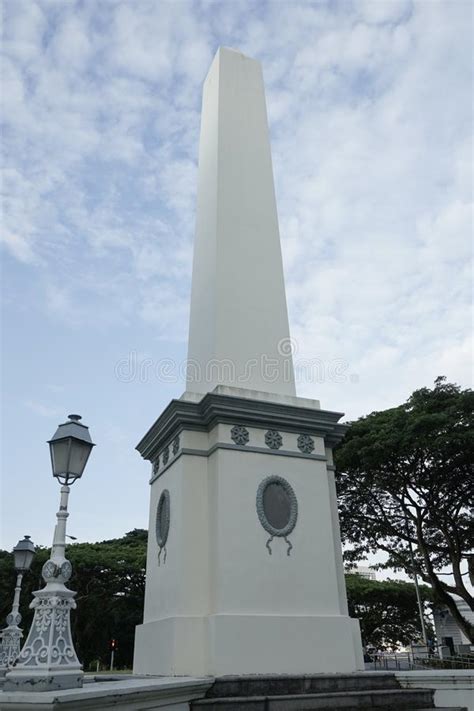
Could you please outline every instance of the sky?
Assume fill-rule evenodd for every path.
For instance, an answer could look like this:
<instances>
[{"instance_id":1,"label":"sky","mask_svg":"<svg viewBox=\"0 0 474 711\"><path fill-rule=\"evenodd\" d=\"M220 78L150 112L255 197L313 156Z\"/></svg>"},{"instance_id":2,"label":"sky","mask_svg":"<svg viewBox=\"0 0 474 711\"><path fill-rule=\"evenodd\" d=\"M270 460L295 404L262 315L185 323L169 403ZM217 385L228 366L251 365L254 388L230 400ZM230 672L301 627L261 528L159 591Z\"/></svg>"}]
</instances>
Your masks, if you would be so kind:
<instances>
[{"instance_id":1,"label":"sky","mask_svg":"<svg viewBox=\"0 0 474 711\"><path fill-rule=\"evenodd\" d=\"M263 62L291 333L296 345L295 360L311 359L319 365L313 373L299 373L297 394L321 400L322 408L345 412L347 420L402 403L417 387L430 386L439 374L464 386L471 386L472 83L472 4L461 1L364 0L337 2L216 2L4 0L2 57L2 399L1 548L9 549L26 533L38 544L50 545L60 490L51 473L47 441L70 412L81 414L96 444L83 478L72 487L68 532L84 542L117 537L136 527L147 527L150 467L133 448L170 400L185 391L181 367L186 357L202 82L219 45L232 47Z\"/></svg>"}]
</instances>

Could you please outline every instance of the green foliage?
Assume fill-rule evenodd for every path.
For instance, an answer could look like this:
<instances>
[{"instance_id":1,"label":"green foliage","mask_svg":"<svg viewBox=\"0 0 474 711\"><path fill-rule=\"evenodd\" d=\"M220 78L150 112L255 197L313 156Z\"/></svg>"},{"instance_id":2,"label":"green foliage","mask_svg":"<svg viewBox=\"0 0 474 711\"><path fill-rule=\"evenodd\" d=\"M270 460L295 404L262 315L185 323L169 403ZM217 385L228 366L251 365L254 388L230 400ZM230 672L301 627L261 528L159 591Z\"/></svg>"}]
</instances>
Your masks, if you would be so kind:
<instances>
[{"instance_id":1,"label":"green foliage","mask_svg":"<svg viewBox=\"0 0 474 711\"><path fill-rule=\"evenodd\" d=\"M73 566L73 575L68 586L76 592L77 609L71 615L73 637L78 655L86 670L95 659L107 666L110 659L109 640L115 638L119 642L115 657L115 665L123 667L132 665L135 625L142 623L145 580L147 534L145 530L136 529L121 538L95 543L83 543L68 545L66 553ZM28 607L34 590L44 587L41 575L42 564L49 558L49 549L39 547L35 556L31 571L25 575L20 608L23 619L22 627L26 632L31 624L33 613ZM0 550L0 621L4 620L10 609L14 585L13 555Z\"/></svg>"},{"instance_id":2,"label":"green foliage","mask_svg":"<svg viewBox=\"0 0 474 711\"><path fill-rule=\"evenodd\" d=\"M407 646L413 641L422 639L421 628L415 588L413 584L399 581L376 581L367 579L357 574L346 574L346 582L349 611L350 616L359 619L363 644L378 650L396 649L402 646ZM420 586L420 592L423 603L431 601L432 597L431 590L426 586Z\"/></svg>"},{"instance_id":3,"label":"green foliage","mask_svg":"<svg viewBox=\"0 0 474 711\"><path fill-rule=\"evenodd\" d=\"M16 576L13 565L13 554L3 550L0 550L0 626L3 626L6 615L10 612L15 584Z\"/></svg>"},{"instance_id":4,"label":"green foliage","mask_svg":"<svg viewBox=\"0 0 474 711\"><path fill-rule=\"evenodd\" d=\"M460 595L474 610L474 599L466 587L462 568L473 545L472 506L474 499L473 463L474 459L474 393L438 377L433 389L425 388L415 391L404 405L381 412L375 412L352 423L346 437L335 453L340 518L343 541L352 545L345 555L352 562L365 558L368 552L386 551L387 555L385 567L417 573L432 586L437 601L447 606L468 637L474 641L474 629L458 612L452 594ZM441 570L448 567L454 582L443 580Z\"/></svg>"}]
</instances>

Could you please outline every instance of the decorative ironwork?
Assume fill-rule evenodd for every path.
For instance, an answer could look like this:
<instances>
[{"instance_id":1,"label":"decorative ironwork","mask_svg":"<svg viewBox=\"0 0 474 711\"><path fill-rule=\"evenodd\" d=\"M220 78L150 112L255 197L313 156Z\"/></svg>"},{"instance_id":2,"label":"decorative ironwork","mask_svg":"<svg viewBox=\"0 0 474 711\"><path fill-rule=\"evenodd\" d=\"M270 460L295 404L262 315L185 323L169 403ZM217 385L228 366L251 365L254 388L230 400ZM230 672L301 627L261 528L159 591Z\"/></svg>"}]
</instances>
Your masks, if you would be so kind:
<instances>
[{"instance_id":1,"label":"decorative ironwork","mask_svg":"<svg viewBox=\"0 0 474 711\"><path fill-rule=\"evenodd\" d=\"M265 434L265 442L269 448L274 449L279 449L282 445L283 442L281 434L275 430L268 430Z\"/></svg>"},{"instance_id":2,"label":"decorative ironwork","mask_svg":"<svg viewBox=\"0 0 474 711\"><path fill-rule=\"evenodd\" d=\"M33 688L37 690L77 687L82 685L83 672L72 641L70 622L70 611L76 608L75 593L67 588L64 583L72 576L72 564L64 557L66 524L68 516L67 506L70 487L63 484L61 488L61 499L50 560L43 565L42 574L46 587L33 593L34 598L30 606L34 611L34 618L26 641L6 677L5 690Z\"/></svg>"},{"instance_id":3,"label":"decorative ironwork","mask_svg":"<svg viewBox=\"0 0 474 711\"><path fill-rule=\"evenodd\" d=\"M42 575L43 579L47 582L54 582L58 572L57 568L57 564L52 560L47 560L44 564L42 568Z\"/></svg>"},{"instance_id":4,"label":"decorative ironwork","mask_svg":"<svg viewBox=\"0 0 474 711\"><path fill-rule=\"evenodd\" d=\"M177 436L173 439L172 446L172 452L174 456L176 456L179 450L180 445L179 436Z\"/></svg>"},{"instance_id":5,"label":"decorative ironwork","mask_svg":"<svg viewBox=\"0 0 474 711\"><path fill-rule=\"evenodd\" d=\"M300 434L297 440L297 445L300 451L304 453L311 454L315 447L314 441L311 436L304 434Z\"/></svg>"},{"instance_id":6,"label":"decorative ironwork","mask_svg":"<svg viewBox=\"0 0 474 711\"><path fill-rule=\"evenodd\" d=\"M270 545L274 537L282 537L287 544L287 555L290 555L293 546L288 538L294 529L297 521L298 511L298 503L293 489L287 480L277 475L273 475L264 479L260 484L257 492L256 505L258 517L262 526L271 536L265 544L271 556L272 552Z\"/></svg>"},{"instance_id":7,"label":"decorative ironwork","mask_svg":"<svg viewBox=\"0 0 474 711\"><path fill-rule=\"evenodd\" d=\"M167 552L166 549L166 545L168 537L170 524L170 496L169 491L166 489L162 491L158 503L156 517L156 538L159 549L158 558L158 565L161 565L161 555L164 551L163 563L166 563Z\"/></svg>"},{"instance_id":8,"label":"decorative ironwork","mask_svg":"<svg viewBox=\"0 0 474 711\"><path fill-rule=\"evenodd\" d=\"M66 582L71 578L73 570L72 565L69 560L65 560L60 567L60 574L64 582Z\"/></svg>"},{"instance_id":9,"label":"decorative ironwork","mask_svg":"<svg viewBox=\"0 0 474 711\"><path fill-rule=\"evenodd\" d=\"M58 594L46 588L35 593L35 598L31 605L35 612L34 620L27 639L13 667L15 669L37 669L42 666L50 668L54 666L58 670L69 669L80 670L81 666L75 652L71 636L70 621L70 610L77 608L73 597L75 593L66 589Z\"/></svg>"},{"instance_id":10,"label":"decorative ironwork","mask_svg":"<svg viewBox=\"0 0 474 711\"><path fill-rule=\"evenodd\" d=\"M239 425L234 425L231 430L231 438L235 444L243 446L249 442L249 433L246 427Z\"/></svg>"},{"instance_id":11,"label":"decorative ironwork","mask_svg":"<svg viewBox=\"0 0 474 711\"><path fill-rule=\"evenodd\" d=\"M42 570L42 577L47 582L60 582L64 583L68 581L72 574L72 564L67 560L58 563L51 559L50 559L44 563Z\"/></svg>"},{"instance_id":12,"label":"decorative ironwork","mask_svg":"<svg viewBox=\"0 0 474 711\"><path fill-rule=\"evenodd\" d=\"M14 625L18 626L21 622L22 618L20 613L18 612L11 612L7 615L6 620L6 622L8 626L12 626Z\"/></svg>"},{"instance_id":13,"label":"decorative ironwork","mask_svg":"<svg viewBox=\"0 0 474 711\"><path fill-rule=\"evenodd\" d=\"M0 668L3 668L3 672L14 663L20 652L21 648L21 640L23 636L22 631L18 626L21 621L21 616L18 612L14 619L9 620L10 615L7 616L7 621L8 627L2 631L1 635L0 652Z\"/></svg>"}]
</instances>

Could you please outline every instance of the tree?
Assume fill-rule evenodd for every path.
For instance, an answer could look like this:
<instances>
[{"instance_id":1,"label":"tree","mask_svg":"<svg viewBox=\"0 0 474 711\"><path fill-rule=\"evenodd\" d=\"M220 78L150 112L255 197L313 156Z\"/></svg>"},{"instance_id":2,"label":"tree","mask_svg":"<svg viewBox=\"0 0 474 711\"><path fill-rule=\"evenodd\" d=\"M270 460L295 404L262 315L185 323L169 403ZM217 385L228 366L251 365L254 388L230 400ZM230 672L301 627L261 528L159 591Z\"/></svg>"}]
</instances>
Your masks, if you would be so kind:
<instances>
[{"instance_id":1,"label":"tree","mask_svg":"<svg viewBox=\"0 0 474 711\"><path fill-rule=\"evenodd\" d=\"M415 572L432 587L436 601L448 607L459 626L474 644L474 627L459 612L453 595L458 595L474 610L474 599L463 581L468 571L462 572L462 567L473 547L472 507L474 500L473 456L474 452L474 392L446 382L445 377L438 377L432 389L420 388L401 406L380 412L375 412L352 423L345 438L335 452L340 519L343 540L351 546L345 553L346 560L354 562L365 558L367 553L382 550L388 554L382 567Z\"/></svg>"},{"instance_id":2,"label":"tree","mask_svg":"<svg viewBox=\"0 0 474 711\"><path fill-rule=\"evenodd\" d=\"M421 638L421 628L415 588L411 583L396 581L376 581L365 578L358 574L346 574L346 583L349 612L350 616L359 619L362 639L365 646L372 646L379 650L409 645L412 641ZM431 601L431 590L426 586L420 586L420 592L423 602Z\"/></svg>"},{"instance_id":3,"label":"tree","mask_svg":"<svg viewBox=\"0 0 474 711\"><path fill-rule=\"evenodd\" d=\"M72 634L78 656L86 669L96 660L106 665L110 657L109 642L112 638L117 640L118 646L115 657L117 666L128 667L132 666L135 627L142 622L145 581L147 534L146 530L136 529L121 538L95 543L81 543L69 545L65 553L73 566L73 575L68 586L76 592L77 609L71 613ZM20 611L23 617L22 627L26 633L31 625L33 613L29 608L33 591L45 586L41 576L41 568L49 556L49 549L38 547L31 570L24 578ZM0 621L4 620L11 606L14 585L13 556L5 551L0 551Z\"/></svg>"},{"instance_id":4,"label":"tree","mask_svg":"<svg viewBox=\"0 0 474 711\"><path fill-rule=\"evenodd\" d=\"M133 660L133 654L135 627L142 622L145 579L147 531L135 529L119 539L114 539L95 544L82 544L71 546L68 552L76 576L71 579L71 588L77 591L77 607L73 620L73 633L77 642L77 654L85 666L97 659L107 664L109 656L109 642L112 638L117 640L118 646L115 657L117 665L131 667Z\"/></svg>"}]
</instances>

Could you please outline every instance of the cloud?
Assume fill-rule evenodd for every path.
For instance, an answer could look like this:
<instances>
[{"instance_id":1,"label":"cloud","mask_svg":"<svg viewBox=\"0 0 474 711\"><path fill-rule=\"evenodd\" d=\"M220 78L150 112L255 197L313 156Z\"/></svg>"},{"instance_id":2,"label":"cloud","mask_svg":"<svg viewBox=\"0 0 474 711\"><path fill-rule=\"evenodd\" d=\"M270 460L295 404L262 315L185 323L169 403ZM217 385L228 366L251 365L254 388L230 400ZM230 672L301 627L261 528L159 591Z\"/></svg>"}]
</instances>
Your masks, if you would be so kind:
<instances>
[{"instance_id":1,"label":"cloud","mask_svg":"<svg viewBox=\"0 0 474 711\"><path fill-rule=\"evenodd\" d=\"M90 29L81 17L68 16L59 23L49 48L58 63L60 63L66 60L66 69L69 73L72 70L77 71L81 70L87 63L91 56L92 50L92 46L89 37Z\"/></svg>"},{"instance_id":2,"label":"cloud","mask_svg":"<svg viewBox=\"0 0 474 711\"><path fill-rule=\"evenodd\" d=\"M24 236L12 233L5 230L2 234L2 242L10 253L21 262L26 263L33 263L36 261L36 257L28 241Z\"/></svg>"},{"instance_id":3,"label":"cloud","mask_svg":"<svg viewBox=\"0 0 474 711\"><path fill-rule=\"evenodd\" d=\"M60 408L53 407L37 402L29 400L24 404L27 408L36 414L40 415L41 417L52 418L52 417L57 418L64 414Z\"/></svg>"},{"instance_id":4,"label":"cloud","mask_svg":"<svg viewBox=\"0 0 474 711\"><path fill-rule=\"evenodd\" d=\"M42 51L42 40L47 27L47 19L38 3L27 0L19 0L4 6L4 21L9 25L4 27L3 48L6 54L10 56L20 64L25 65L36 62Z\"/></svg>"},{"instance_id":5,"label":"cloud","mask_svg":"<svg viewBox=\"0 0 474 711\"><path fill-rule=\"evenodd\" d=\"M358 0L355 4L355 8L364 22L377 25L386 23L395 24L408 17L412 13L413 4L411 0Z\"/></svg>"},{"instance_id":6,"label":"cloud","mask_svg":"<svg viewBox=\"0 0 474 711\"><path fill-rule=\"evenodd\" d=\"M151 323L157 337L186 339L195 208L201 84L217 45L235 46L263 61L291 324L303 355L345 359L360 381L357 387L342 383L306 383L299 387L311 398L327 393L327 403L361 415L365 408L398 401L417 385L449 368L448 378L466 378L467 340L470 318L470 234L472 230L470 143L470 7L466 4L367 0L342 6L308 2L263 4L252 14L244 3L60 3L28 1L5 5L4 71L5 103L4 241L9 254L36 275L37 299L49 317L79 325L88 321L92 310L98 323L140 324L145 334Z\"/></svg>"}]
</instances>

